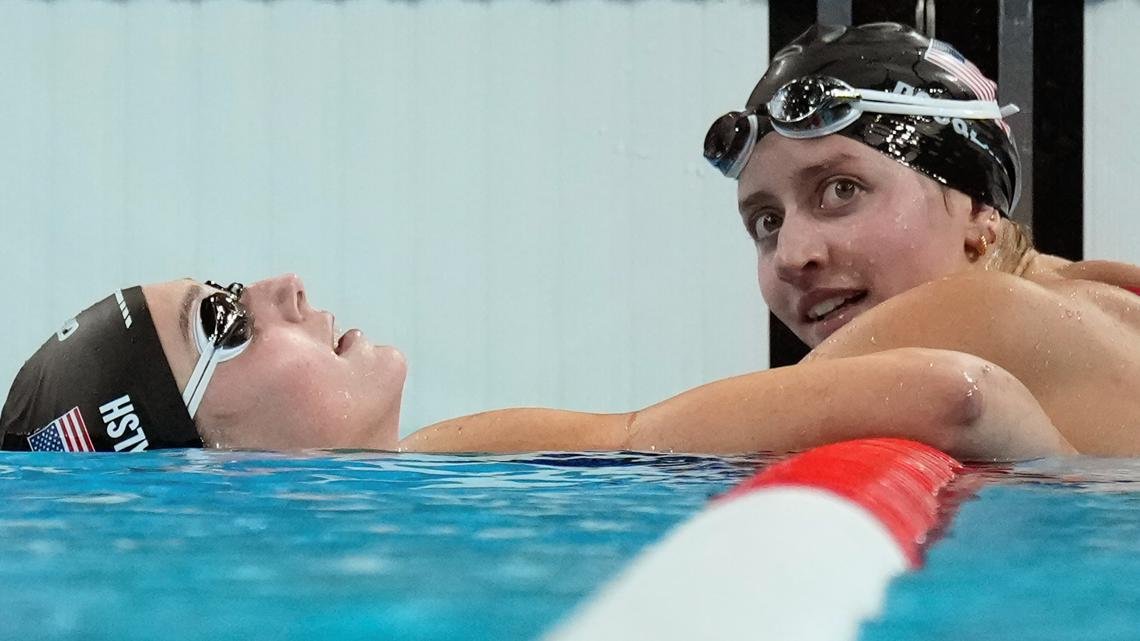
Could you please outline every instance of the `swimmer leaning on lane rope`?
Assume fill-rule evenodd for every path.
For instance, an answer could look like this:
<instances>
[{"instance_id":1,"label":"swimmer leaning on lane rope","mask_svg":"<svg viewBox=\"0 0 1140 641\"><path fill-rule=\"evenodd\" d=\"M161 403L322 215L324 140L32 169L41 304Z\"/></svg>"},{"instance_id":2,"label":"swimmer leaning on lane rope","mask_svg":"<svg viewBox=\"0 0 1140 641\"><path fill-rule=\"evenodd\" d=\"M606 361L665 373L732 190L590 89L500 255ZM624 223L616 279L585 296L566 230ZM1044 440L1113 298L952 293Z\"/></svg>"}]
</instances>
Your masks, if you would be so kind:
<instances>
[{"instance_id":1,"label":"swimmer leaning on lane rope","mask_svg":"<svg viewBox=\"0 0 1140 641\"><path fill-rule=\"evenodd\" d=\"M221 447L285 450L303 448L395 448L405 368L403 357L393 347L372 345L356 329L337 338L331 314L313 309L299 277L287 275L243 286L235 283L226 288L184 280L124 289L85 310L45 343L17 374L0 419L4 450L129 451L175 447ZM948 450L980 456L1029 456L1067 450L1043 413L1015 379L975 358L951 352L910 350L905 357L872 355L779 369L711 383L636 414L595 415L551 410L505 410L448 422L420 431L399 444L402 449L500 451L538 449L671 449L712 452L791 449L860 435L899 434L932 442ZM1022 411L1032 418L1014 435L1005 429ZM829 403L804 404L803 394L827 394ZM870 396L879 400L861 413L850 410Z\"/></svg>"},{"instance_id":2,"label":"swimmer leaning on lane rope","mask_svg":"<svg viewBox=\"0 0 1140 641\"><path fill-rule=\"evenodd\" d=\"M199 445L272 449L348 447L442 451L642 449L712 452L798 449L849 438L886 435L915 438L967 459L1019 458L1062 453L1140 454L1140 403L1133 391L1140 374L1140 307L1123 286L1140 284L1140 268L1115 262L1072 263L1036 252L1018 227L1003 216L1015 201L1018 168L1015 150L992 112L997 106L932 103L861 92L872 102L834 132L815 127L840 123L852 92L896 90L901 82L938 99L973 102L988 85L942 66L947 49L898 24L856 28L812 28L777 56L741 114L729 114L711 127L705 154L718 167L739 175L738 192L744 224L756 243L761 291L772 310L815 349L802 364L709 383L637 412L598 414L527 408L502 410L442 422L395 441L406 364L395 348L371 345L358 331L335 337L331 316L310 307L302 283L293 275L225 289L182 280L126 290L88 309L31 357L14 382L0 421L5 450L55 447L47 435L76 429L72 410L78 408L96 450L138 449L137 430L144 430L148 449ZM897 114L916 107L942 110L937 116ZM965 109L991 109L972 118Z\"/></svg>"},{"instance_id":3,"label":"swimmer leaning on lane rope","mask_svg":"<svg viewBox=\"0 0 1140 641\"><path fill-rule=\"evenodd\" d=\"M472 450L613 447L716 451L801 448L846 438L881 435L909 436L966 458L1006 458L1075 451L1103 455L1140 455L1140 299L1126 288L1140 287L1140 267L1104 261L1071 262L1034 251L1027 232L1007 217L1017 201L1020 162L995 98L997 87L951 47L901 25L885 23L852 27L813 26L776 55L742 110L716 119L706 138L705 157L725 174L736 179L740 216L757 249L757 275L766 304L814 351L800 364L709 384L628 416L579 416L539 410L505 410L445 422L405 439L408 449Z\"/></svg>"}]
</instances>

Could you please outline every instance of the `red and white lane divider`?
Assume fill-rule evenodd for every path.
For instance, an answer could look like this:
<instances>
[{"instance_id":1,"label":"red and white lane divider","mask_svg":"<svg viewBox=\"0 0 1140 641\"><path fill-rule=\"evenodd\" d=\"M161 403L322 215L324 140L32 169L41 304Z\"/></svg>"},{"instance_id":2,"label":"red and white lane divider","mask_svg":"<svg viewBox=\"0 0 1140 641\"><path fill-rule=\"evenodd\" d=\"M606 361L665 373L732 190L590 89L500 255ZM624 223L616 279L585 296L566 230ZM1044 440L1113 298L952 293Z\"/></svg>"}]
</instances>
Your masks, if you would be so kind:
<instances>
[{"instance_id":1,"label":"red and white lane divider","mask_svg":"<svg viewBox=\"0 0 1140 641\"><path fill-rule=\"evenodd\" d=\"M642 554L625 572L548 637L555 641L622 639L714 639L727 638L817 640L855 639L861 621L878 614L891 578L919 564L921 547L939 515L939 492L960 473L962 466L948 455L924 445L900 439L868 439L818 447L772 466L712 502L709 507Z\"/></svg>"}]
</instances>

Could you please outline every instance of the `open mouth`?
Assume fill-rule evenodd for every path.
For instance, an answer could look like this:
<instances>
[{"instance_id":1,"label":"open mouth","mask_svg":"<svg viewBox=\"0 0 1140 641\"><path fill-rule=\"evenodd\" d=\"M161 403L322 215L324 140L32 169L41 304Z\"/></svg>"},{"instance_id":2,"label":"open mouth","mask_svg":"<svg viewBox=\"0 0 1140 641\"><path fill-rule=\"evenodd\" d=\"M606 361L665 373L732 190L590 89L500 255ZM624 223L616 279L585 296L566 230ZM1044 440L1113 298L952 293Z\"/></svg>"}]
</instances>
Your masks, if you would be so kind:
<instances>
[{"instance_id":1,"label":"open mouth","mask_svg":"<svg viewBox=\"0 0 1140 641\"><path fill-rule=\"evenodd\" d=\"M362 332L358 329L350 329L340 336L336 341L334 349L335 353L339 356L342 355L350 349L355 342L361 338Z\"/></svg>"},{"instance_id":2,"label":"open mouth","mask_svg":"<svg viewBox=\"0 0 1140 641\"><path fill-rule=\"evenodd\" d=\"M855 304L859 303L867 297L868 291L860 291L849 294L838 296L822 301L811 307L807 313L807 320L812 323L825 321L836 316L844 310Z\"/></svg>"}]
</instances>

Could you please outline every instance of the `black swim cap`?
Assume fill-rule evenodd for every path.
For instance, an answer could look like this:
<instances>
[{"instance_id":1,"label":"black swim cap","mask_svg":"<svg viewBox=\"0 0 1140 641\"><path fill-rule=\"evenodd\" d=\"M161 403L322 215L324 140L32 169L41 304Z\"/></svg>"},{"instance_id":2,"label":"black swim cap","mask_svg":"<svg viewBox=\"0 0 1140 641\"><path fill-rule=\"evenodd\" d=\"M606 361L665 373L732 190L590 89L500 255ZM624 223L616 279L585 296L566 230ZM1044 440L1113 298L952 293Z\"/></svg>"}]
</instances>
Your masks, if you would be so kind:
<instances>
[{"instance_id":1,"label":"black swim cap","mask_svg":"<svg viewBox=\"0 0 1140 641\"><path fill-rule=\"evenodd\" d=\"M115 292L71 319L24 364L12 385L0 416L0 433L3 450L70 451L139 451L164 448L202 447L202 441L185 406L157 334L141 286Z\"/></svg>"},{"instance_id":2,"label":"black swim cap","mask_svg":"<svg viewBox=\"0 0 1140 641\"><path fill-rule=\"evenodd\" d=\"M759 138L774 130L765 109L777 91L793 80L809 77L829 77L842 81L855 88L956 100L996 100L996 86L949 44L927 37L904 25L893 23L874 23L854 27L814 25L777 53L747 101L745 114L755 114L759 121ZM967 119L866 112L837 133L864 143L939 182L956 189L1009 215L1016 204L1020 188L1020 159L1010 132L1001 119ZM719 166L711 151L706 137L706 157Z\"/></svg>"}]
</instances>

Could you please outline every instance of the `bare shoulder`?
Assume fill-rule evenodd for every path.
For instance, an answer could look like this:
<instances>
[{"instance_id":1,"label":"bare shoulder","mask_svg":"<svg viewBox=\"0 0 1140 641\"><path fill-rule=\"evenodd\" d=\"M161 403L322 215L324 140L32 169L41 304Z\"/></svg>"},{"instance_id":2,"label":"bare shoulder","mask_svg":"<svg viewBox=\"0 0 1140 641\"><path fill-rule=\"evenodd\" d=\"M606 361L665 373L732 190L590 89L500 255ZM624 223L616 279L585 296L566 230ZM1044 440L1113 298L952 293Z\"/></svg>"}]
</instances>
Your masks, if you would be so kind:
<instances>
[{"instance_id":1,"label":"bare shoulder","mask_svg":"<svg viewBox=\"0 0 1140 641\"><path fill-rule=\"evenodd\" d=\"M1097 282L1120 288L1140 288L1140 265L1104 260L1087 260L1068 264L1061 267L1056 270L1057 275L1065 279Z\"/></svg>"},{"instance_id":2,"label":"bare shoulder","mask_svg":"<svg viewBox=\"0 0 1140 641\"><path fill-rule=\"evenodd\" d=\"M808 359L839 358L904 347L937 348L967 353L992 362L1009 372L1026 386L1067 440L1081 452L1104 455L1140 455L1140 429L1136 428L1135 417L1140 415L1140 398L1134 393L1140 377L1140 297L1106 281L1105 272L1080 271L1086 278L1072 278L1067 264L1058 269L1039 272L1028 278L988 272L956 276L924 284L885 302L858 317L814 350Z\"/></svg>"},{"instance_id":3,"label":"bare shoulder","mask_svg":"<svg viewBox=\"0 0 1140 641\"><path fill-rule=\"evenodd\" d=\"M1119 262L1099 260L1091 260L1064 264L1053 269L1029 275L1029 279L1049 291L1075 301L1079 301L1107 315L1124 326L1140 332L1140 266Z\"/></svg>"},{"instance_id":4,"label":"bare shoulder","mask_svg":"<svg viewBox=\"0 0 1140 641\"><path fill-rule=\"evenodd\" d=\"M1028 359L1036 361L1043 353L1076 352L1087 355L1129 349L1140 352L1140 309L1140 297L1102 281L1070 278L1059 270L1038 278L1024 278L1002 273L984 272L958 275L926 283L881 304L858 317L813 351L812 358L838 357L901 347L927 347L968 352L992 361L1016 373L1025 371Z\"/></svg>"}]
</instances>

